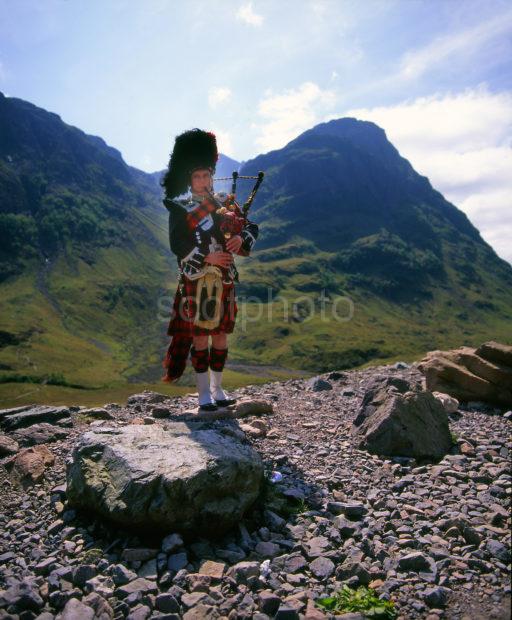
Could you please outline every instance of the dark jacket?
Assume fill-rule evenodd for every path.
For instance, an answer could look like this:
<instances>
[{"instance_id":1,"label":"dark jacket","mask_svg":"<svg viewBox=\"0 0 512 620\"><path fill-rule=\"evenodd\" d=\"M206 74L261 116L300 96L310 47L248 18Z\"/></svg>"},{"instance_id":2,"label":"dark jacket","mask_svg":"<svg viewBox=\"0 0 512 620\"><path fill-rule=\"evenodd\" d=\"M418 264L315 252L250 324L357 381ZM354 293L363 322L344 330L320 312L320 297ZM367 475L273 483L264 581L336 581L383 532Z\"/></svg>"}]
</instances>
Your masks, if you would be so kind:
<instances>
[{"instance_id":1,"label":"dark jacket","mask_svg":"<svg viewBox=\"0 0 512 620\"><path fill-rule=\"evenodd\" d=\"M182 273L191 279L199 278L204 265L204 259L211 251L220 250L226 251L224 236L220 229L218 216L214 213L202 219L194 230L190 230L187 223L187 213L200 203L191 199L164 199L164 204L169 211L169 241L171 251L177 256L178 264ZM248 257L258 236L259 229L257 224L247 221L243 228L241 235L243 242L239 253ZM234 261L228 269L222 269L224 277L234 281L238 281L238 273Z\"/></svg>"}]
</instances>

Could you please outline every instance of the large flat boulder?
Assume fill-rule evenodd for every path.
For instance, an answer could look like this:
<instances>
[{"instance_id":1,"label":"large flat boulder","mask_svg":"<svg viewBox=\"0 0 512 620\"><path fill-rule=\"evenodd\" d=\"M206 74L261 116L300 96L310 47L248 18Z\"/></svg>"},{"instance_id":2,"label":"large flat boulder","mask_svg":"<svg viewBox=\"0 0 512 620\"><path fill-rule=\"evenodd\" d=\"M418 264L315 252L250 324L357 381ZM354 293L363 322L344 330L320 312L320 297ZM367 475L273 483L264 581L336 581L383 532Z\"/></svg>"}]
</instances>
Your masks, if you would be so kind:
<instances>
[{"instance_id":1,"label":"large flat boulder","mask_svg":"<svg viewBox=\"0 0 512 620\"><path fill-rule=\"evenodd\" d=\"M512 346L490 341L477 348L466 347L445 351L437 350L428 352L426 356L418 363L419 370L424 373L428 390L446 393L462 401L477 400L504 407L512 406Z\"/></svg>"},{"instance_id":2,"label":"large flat boulder","mask_svg":"<svg viewBox=\"0 0 512 620\"><path fill-rule=\"evenodd\" d=\"M388 385L371 391L369 396L363 403L352 427L352 433L360 448L381 456L405 456L420 459L440 459L452 448L452 441L447 414L441 402L430 391L408 391L402 392L393 385Z\"/></svg>"},{"instance_id":3,"label":"large flat boulder","mask_svg":"<svg viewBox=\"0 0 512 620\"><path fill-rule=\"evenodd\" d=\"M110 520L129 528L142 528L147 531L168 531L193 532L214 537L223 533L238 522L257 497L263 480L263 465L260 455L247 443L243 443L232 429L214 429L203 423L170 422L165 428L159 425L130 425L120 428L102 428L84 433L75 445L66 463L68 501L72 505L96 512Z\"/></svg>"}]
</instances>

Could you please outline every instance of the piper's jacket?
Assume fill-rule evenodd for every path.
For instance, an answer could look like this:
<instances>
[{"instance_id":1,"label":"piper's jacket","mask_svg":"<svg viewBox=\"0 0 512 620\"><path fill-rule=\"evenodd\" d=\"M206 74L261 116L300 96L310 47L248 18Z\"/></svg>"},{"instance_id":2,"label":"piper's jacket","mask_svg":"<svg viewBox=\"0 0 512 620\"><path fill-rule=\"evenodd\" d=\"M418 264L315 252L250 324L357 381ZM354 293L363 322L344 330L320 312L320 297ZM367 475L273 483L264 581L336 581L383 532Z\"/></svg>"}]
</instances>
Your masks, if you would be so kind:
<instances>
[{"instance_id":1,"label":"piper's jacket","mask_svg":"<svg viewBox=\"0 0 512 620\"><path fill-rule=\"evenodd\" d=\"M187 223L187 214L198 206L202 199L192 197L181 199L164 199L164 204L169 211L169 241L171 251L176 255L181 273L192 280L201 276L205 263L204 259L209 253L217 251L226 251L224 236L219 226L219 218L215 212L207 215L200 220L195 230L190 230ZM251 251L258 236L259 229L257 224L247 221L240 234L243 241L238 254L248 256ZM238 272L233 261L228 269L222 268L224 281L238 281ZM214 194L218 198L223 198L224 194Z\"/></svg>"}]
</instances>

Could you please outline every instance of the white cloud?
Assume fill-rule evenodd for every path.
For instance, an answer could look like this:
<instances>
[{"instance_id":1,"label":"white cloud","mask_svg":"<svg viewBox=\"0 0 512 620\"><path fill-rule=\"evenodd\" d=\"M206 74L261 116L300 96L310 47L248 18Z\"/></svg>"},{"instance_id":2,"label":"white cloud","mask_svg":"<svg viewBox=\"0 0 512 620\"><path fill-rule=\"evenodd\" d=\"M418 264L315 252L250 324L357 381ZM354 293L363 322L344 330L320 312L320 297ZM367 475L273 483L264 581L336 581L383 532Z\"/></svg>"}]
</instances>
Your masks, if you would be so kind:
<instances>
[{"instance_id":1,"label":"white cloud","mask_svg":"<svg viewBox=\"0 0 512 620\"><path fill-rule=\"evenodd\" d=\"M155 166L153 159L149 153L144 153L141 158L139 167L143 170L149 171L154 170Z\"/></svg>"},{"instance_id":2,"label":"white cloud","mask_svg":"<svg viewBox=\"0 0 512 620\"><path fill-rule=\"evenodd\" d=\"M233 154L234 153L232 137L230 131L225 131L215 126L211 120L209 126L211 130L216 136L218 151L223 154L233 158L235 158Z\"/></svg>"},{"instance_id":3,"label":"white cloud","mask_svg":"<svg viewBox=\"0 0 512 620\"><path fill-rule=\"evenodd\" d=\"M267 89L258 105L258 114L264 121L260 123L253 123L250 128L255 129L260 133L255 140L256 145L265 151L283 147L287 143L299 134L319 122L319 116L336 103L336 96L333 91L321 89L318 85L312 82L305 82L296 89L288 89L282 94L274 94L271 89Z\"/></svg>"},{"instance_id":4,"label":"white cloud","mask_svg":"<svg viewBox=\"0 0 512 620\"><path fill-rule=\"evenodd\" d=\"M246 23L253 26L261 26L263 22L263 16L254 12L252 6L252 1L240 6L235 16L237 19Z\"/></svg>"},{"instance_id":5,"label":"white cloud","mask_svg":"<svg viewBox=\"0 0 512 620\"><path fill-rule=\"evenodd\" d=\"M214 109L222 103L226 103L232 96L232 90L228 87L213 87L209 89L208 96L208 102L210 107Z\"/></svg>"},{"instance_id":6,"label":"white cloud","mask_svg":"<svg viewBox=\"0 0 512 620\"><path fill-rule=\"evenodd\" d=\"M408 52L402 57L399 75L404 78L417 78L440 62L446 61L450 56L463 53L463 58L473 51L477 50L487 41L509 30L512 25L512 11L509 10L473 27L454 34L437 37L424 47Z\"/></svg>"},{"instance_id":7,"label":"white cloud","mask_svg":"<svg viewBox=\"0 0 512 620\"><path fill-rule=\"evenodd\" d=\"M439 80L440 76L451 78L455 73L470 74L473 67L486 65L489 71L493 66L502 63L510 54L510 44L507 37L512 27L512 10L506 10L479 24L454 33L437 37L425 45L405 52L398 60L396 68L371 80L363 80L351 90L352 97L367 98L376 92L380 98L383 93L394 94L399 89L410 87L410 83L419 78L426 78L430 72L431 79Z\"/></svg>"},{"instance_id":8,"label":"white cloud","mask_svg":"<svg viewBox=\"0 0 512 620\"><path fill-rule=\"evenodd\" d=\"M314 0L310 3L310 7L314 15L318 17L323 18L327 13L327 4L322 0Z\"/></svg>"},{"instance_id":9,"label":"white cloud","mask_svg":"<svg viewBox=\"0 0 512 620\"><path fill-rule=\"evenodd\" d=\"M388 138L419 173L428 177L434 188L438 190L451 202L466 213L485 239L501 257L512 262L512 248L510 242L512 238L512 92L491 93L483 83L475 89L469 89L457 94L436 94L402 102L394 105L346 110L342 114L326 116L323 120L348 116L373 121L385 130Z\"/></svg>"}]
</instances>

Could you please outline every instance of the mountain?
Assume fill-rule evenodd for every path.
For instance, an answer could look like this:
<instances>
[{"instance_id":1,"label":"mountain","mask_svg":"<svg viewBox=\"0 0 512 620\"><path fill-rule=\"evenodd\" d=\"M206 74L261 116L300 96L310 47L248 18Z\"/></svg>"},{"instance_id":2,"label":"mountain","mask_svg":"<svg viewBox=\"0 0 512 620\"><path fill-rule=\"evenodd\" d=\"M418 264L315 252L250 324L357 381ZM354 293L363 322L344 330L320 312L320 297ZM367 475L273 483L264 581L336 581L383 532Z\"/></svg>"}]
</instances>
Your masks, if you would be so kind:
<instances>
[{"instance_id":1,"label":"mountain","mask_svg":"<svg viewBox=\"0 0 512 620\"><path fill-rule=\"evenodd\" d=\"M345 117L315 126L281 148L261 155L242 165L239 174L252 175L263 169L267 174L252 208L252 218L260 224L259 250L242 273L242 293L267 299L270 291L286 300L290 310L293 299L306 294L294 317L281 311L282 324L273 326L267 321L254 322L243 338L247 351L257 351L266 363L278 363L285 359L293 366L303 360L309 368L317 370L355 365L379 358L413 355L418 351L463 343L471 345L495 333L509 342L512 301L512 266L497 256L462 211L445 199L389 142L384 131L374 123ZM353 314L348 321L321 320L318 313L298 311L313 299L319 308L321 294L338 300L344 297Z\"/></svg>"},{"instance_id":2,"label":"mountain","mask_svg":"<svg viewBox=\"0 0 512 620\"><path fill-rule=\"evenodd\" d=\"M160 192L152 177L126 164L118 151L103 141L63 122L60 117L25 101L0 95L0 263L1 311L0 342L2 381L36 381L43 377L52 383L88 386L101 385L113 381L124 382L148 366L148 358L156 364L165 343L162 339L163 323L155 320L155 306L172 284L175 268L168 249L167 219L160 201Z\"/></svg>"},{"instance_id":3,"label":"mountain","mask_svg":"<svg viewBox=\"0 0 512 620\"><path fill-rule=\"evenodd\" d=\"M490 339L509 341L512 268L498 257L462 212L450 203L397 152L378 125L346 117L312 127L282 148L241 163L221 155L215 177L231 176L233 169L250 176L263 169L266 175L250 214L262 229L253 257L240 259L239 320L230 344L230 362L232 379L239 383L306 370L311 372L398 359L413 359L430 349L473 344ZM119 152L101 140L63 122L57 114L0 93L0 398L15 403L35 395L26 384L47 383L35 389L40 397L57 401L94 387L107 386L114 400L124 393L127 382L152 382L160 390L161 363L168 341L166 328L175 285L176 262L168 247L168 214L161 203L160 171L150 175L126 164ZM245 200L254 182L239 180L239 201Z\"/></svg>"},{"instance_id":4,"label":"mountain","mask_svg":"<svg viewBox=\"0 0 512 620\"><path fill-rule=\"evenodd\" d=\"M167 210L162 205L161 171L149 174L126 164L118 150L106 144L104 140L67 124L57 115L19 98L7 97L0 93L0 401L4 404L19 404L23 398L58 401L67 394L88 401L85 391L100 387L115 399L122 399L131 388L126 383L158 382L163 372L161 365L169 340L166 331L175 286L176 259L169 251ZM217 171L228 176L240 164L220 154ZM248 376L232 372L231 376L240 383Z\"/></svg>"}]
</instances>

